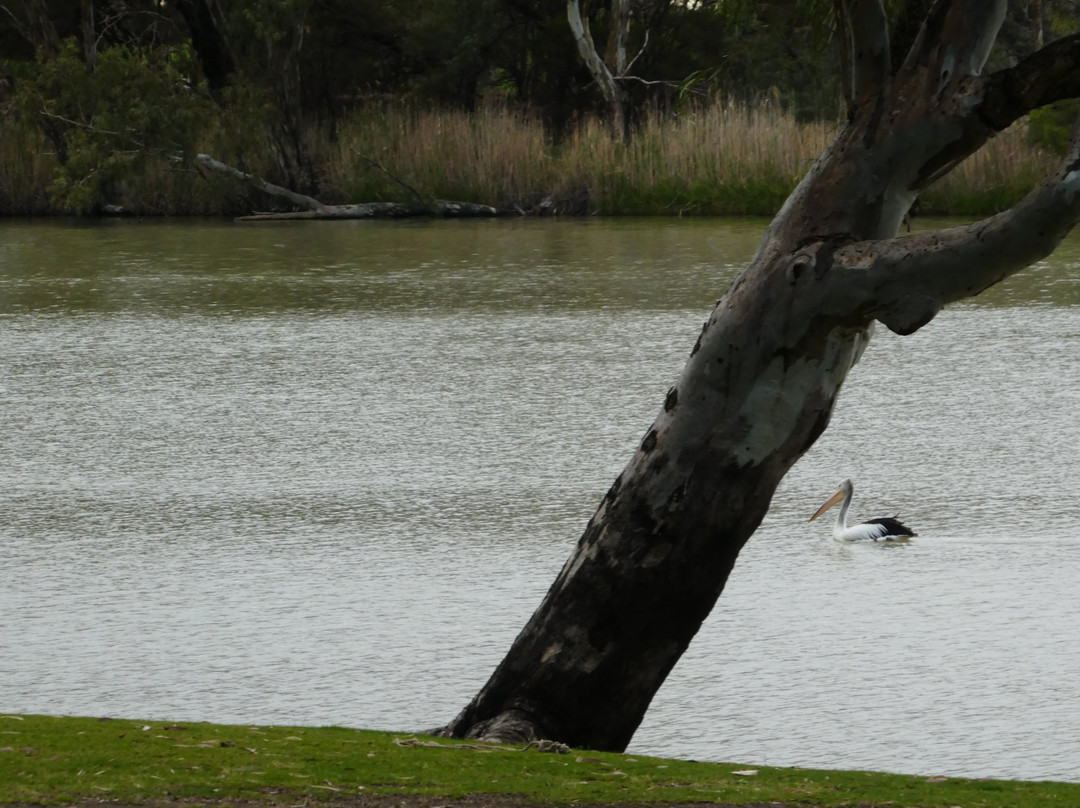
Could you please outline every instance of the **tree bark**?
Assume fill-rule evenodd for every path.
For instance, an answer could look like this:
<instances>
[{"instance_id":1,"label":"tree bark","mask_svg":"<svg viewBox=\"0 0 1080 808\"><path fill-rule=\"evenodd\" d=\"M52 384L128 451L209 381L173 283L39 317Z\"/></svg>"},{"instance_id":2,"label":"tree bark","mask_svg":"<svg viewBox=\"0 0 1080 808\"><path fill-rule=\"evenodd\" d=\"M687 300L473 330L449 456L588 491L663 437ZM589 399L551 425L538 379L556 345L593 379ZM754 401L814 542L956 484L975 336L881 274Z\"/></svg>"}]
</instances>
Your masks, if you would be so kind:
<instances>
[{"instance_id":1,"label":"tree bark","mask_svg":"<svg viewBox=\"0 0 1080 808\"><path fill-rule=\"evenodd\" d=\"M194 159L195 166L203 173L215 173L241 181L267 194L285 199L295 206L317 213L326 210L326 206L318 200L307 195L295 192L287 188L269 182L258 176L245 172L223 163L205 154L198 154Z\"/></svg>"},{"instance_id":2,"label":"tree bark","mask_svg":"<svg viewBox=\"0 0 1080 808\"><path fill-rule=\"evenodd\" d=\"M93 0L81 0L81 17L82 39L84 58L88 69L91 73L96 69L97 55L97 39L94 6Z\"/></svg>"},{"instance_id":3,"label":"tree bark","mask_svg":"<svg viewBox=\"0 0 1080 808\"><path fill-rule=\"evenodd\" d=\"M844 4L850 8L846 16L850 21L850 32L852 60L851 99L855 105L863 102L880 87L891 67L887 16L881 2L864 2L852 3L850 1Z\"/></svg>"},{"instance_id":4,"label":"tree bark","mask_svg":"<svg viewBox=\"0 0 1080 808\"><path fill-rule=\"evenodd\" d=\"M1078 87L1080 64L1075 44L1053 45L1003 74L983 76L983 66L1004 14L1006 0L940 0L932 6L899 69L893 66L878 0L853 0L848 17L866 48L853 48L853 102L848 123L792 194L766 232L754 257L710 314L681 374L627 466L603 499L558 578L490 680L442 733L504 741L554 739L573 746L624 750L656 692L716 603L741 548L761 522L780 479L825 430L845 378L867 344L876 320L904 335L923 327L947 303L972 295L1047 254L1080 218L1080 153L1075 142L1060 169L1013 209L974 225L934 233L896 237L902 221L918 193L1037 102Z\"/></svg>"},{"instance_id":5,"label":"tree bark","mask_svg":"<svg viewBox=\"0 0 1080 808\"><path fill-rule=\"evenodd\" d=\"M626 140L629 136L629 96L620 84L627 69L626 47L629 34L630 11L629 0L612 0L612 26L609 36L607 62L598 53L589 28L587 19L582 14L578 0L567 0L567 17L578 51L597 84L610 110L612 128L618 137Z\"/></svg>"}]
</instances>

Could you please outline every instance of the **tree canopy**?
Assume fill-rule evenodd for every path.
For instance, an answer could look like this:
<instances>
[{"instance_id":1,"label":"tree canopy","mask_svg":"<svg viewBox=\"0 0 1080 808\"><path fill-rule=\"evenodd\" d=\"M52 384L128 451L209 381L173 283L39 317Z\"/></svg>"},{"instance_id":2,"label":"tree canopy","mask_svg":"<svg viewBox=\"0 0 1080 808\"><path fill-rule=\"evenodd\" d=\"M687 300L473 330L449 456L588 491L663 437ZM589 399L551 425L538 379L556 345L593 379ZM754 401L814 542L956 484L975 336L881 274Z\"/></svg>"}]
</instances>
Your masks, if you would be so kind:
<instances>
[{"instance_id":1,"label":"tree canopy","mask_svg":"<svg viewBox=\"0 0 1080 808\"><path fill-rule=\"evenodd\" d=\"M78 209L150 154L178 156L208 128L229 132L232 153L218 156L243 166L254 150L270 155L272 179L306 193L317 193L320 182L309 134L314 127L332 135L339 120L353 110L404 106L472 111L482 104L505 104L540 117L554 138L562 137L583 117L610 109L601 84L584 60L568 19L568 0L419 0L406 4L382 0L8 0L0 5L0 92L6 122L17 119L42 131L61 165L53 192ZM836 118L842 109L843 84L838 66L852 56L842 29L844 4L830 0L748 2L736 0L572 0L601 58L620 47L624 75L616 76L628 129L647 112L677 112L689 103L736 102L769 97L802 118ZM994 68L1014 64L1038 44L1051 41L1074 28L1076 0L1010 0L1007 17L989 64ZM912 38L926 0L886 4L896 39Z\"/></svg>"}]
</instances>

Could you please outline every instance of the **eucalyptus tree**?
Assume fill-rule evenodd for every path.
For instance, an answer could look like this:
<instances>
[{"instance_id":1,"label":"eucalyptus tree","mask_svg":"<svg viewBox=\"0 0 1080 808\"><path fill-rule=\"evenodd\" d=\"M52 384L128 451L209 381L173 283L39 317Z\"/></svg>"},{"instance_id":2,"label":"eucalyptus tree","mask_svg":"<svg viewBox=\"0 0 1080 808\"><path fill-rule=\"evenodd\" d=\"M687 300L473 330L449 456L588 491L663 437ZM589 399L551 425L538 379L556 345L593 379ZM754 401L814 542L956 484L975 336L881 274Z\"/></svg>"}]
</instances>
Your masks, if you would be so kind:
<instances>
[{"instance_id":1,"label":"eucalyptus tree","mask_svg":"<svg viewBox=\"0 0 1080 808\"><path fill-rule=\"evenodd\" d=\"M1080 218L1080 138L1074 136L1061 165L1013 208L976 223L927 233L898 235L903 220L919 193L1028 111L1057 100L1080 95L1080 35L1061 37L1008 68L989 73L983 69L1006 13L1007 0L938 0L928 5L909 47L893 52L886 10L879 0L848 0L840 16L850 39L848 120L774 218L751 261L708 316L683 371L629 462L610 488L543 601L482 690L442 732L498 740L553 739L577 746L616 750L625 748L656 692L715 604L741 549L760 523L781 478L825 430L842 384L870 338L876 321L904 336L929 323L943 306L978 293L1051 252Z\"/></svg>"},{"instance_id":2,"label":"eucalyptus tree","mask_svg":"<svg viewBox=\"0 0 1080 808\"><path fill-rule=\"evenodd\" d=\"M567 0L567 17L580 55L600 90L610 110L610 117L613 129L620 137L629 138L629 95L622 84L632 63L628 53L631 13L631 0L611 0L610 17L607 52L604 58L599 53L589 28L587 17L582 16L579 0Z\"/></svg>"}]
</instances>

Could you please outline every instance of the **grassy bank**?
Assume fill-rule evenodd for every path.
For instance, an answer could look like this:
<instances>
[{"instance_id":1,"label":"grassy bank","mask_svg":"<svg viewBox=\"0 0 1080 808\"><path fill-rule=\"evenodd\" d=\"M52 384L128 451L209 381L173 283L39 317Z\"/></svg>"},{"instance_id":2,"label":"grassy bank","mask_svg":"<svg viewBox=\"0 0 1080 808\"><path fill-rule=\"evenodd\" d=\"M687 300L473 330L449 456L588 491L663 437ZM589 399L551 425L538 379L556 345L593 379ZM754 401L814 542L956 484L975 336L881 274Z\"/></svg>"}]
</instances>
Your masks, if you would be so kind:
<instances>
[{"instance_id":1,"label":"grassy bank","mask_svg":"<svg viewBox=\"0 0 1080 808\"><path fill-rule=\"evenodd\" d=\"M498 106L473 113L392 109L357 113L340 124L333 140L321 132L309 132L308 145L320 178L319 195L323 202L408 201L411 195L394 176L431 197L487 203L509 210L615 215L772 215L835 133L834 123L801 122L772 103L749 107L710 106L646 120L630 143L613 140L603 122L585 119L564 141L555 144L537 120ZM1042 177L1054 159L1026 142L1025 123L999 136L921 198L924 213L972 215L992 213L1014 203ZM231 182L209 181L164 157L140 160L138 171L110 186L107 202L144 215L223 215L259 203ZM38 133L11 124L0 130L0 213L19 215L56 213L48 198L56 162ZM257 138L234 136L237 121L223 120L199 143L200 150L274 179L269 157Z\"/></svg>"},{"instance_id":2,"label":"grassy bank","mask_svg":"<svg viewBox=\"0 0 1080 808\"><path fill-rule=\"evenodd\" d=\"M0 804L63 804L91 799L116 803L146 803L177 798L228 803L239 800L280 803L308 799L338 802L392 794L396 805L408 805L413 794L455 799L471 795L506 795L527 803L554 804L605 802L696 802L832 806L847 805L1029 807L1077 806L1080 802L1080 785L902 776L861 772L821 771L657 759L643 756L571 751L567 754L456 742L410 735L328 728L230 726L116 719L0 715Z\"/></svg>"},{"instance_id":3,"label":"grassy bank","mask_svg":"<svg viewBox=\"0 0 1080 808\"><path fill-rule=\"evenodd\" d=\"M405 198L402 188L356 155L375 155L382 164L434 196L532 209L543 199L552 199L557 210L610 215L773 215L835 134L837 125L829 122L801 122L775 105L766 103L753 107L711 106L675 116L648 118L629 144L612 139L601 121L585 120L566 142L556 145L547 140L539 123L499 109L468 115L453 113L392 114L379 118L359 117L343 128L337 154L325 164L334 167L327 186L343 201ZM1003 133L921 197L923 213L938 215L974 215L997 212L1015 203L1043 177L1056 159L1026 142L1026 124L1022 123Z\"/></svg>"},{"instance_id":4,"label":"grassy bank","mask_svg":"<svg viewBox=\"0 0 1080 808\"><path fill-rule=\"evenodd\" d=\"M832 136L833 124L798 122L775 106L764 104L753 108L712 106L673 117L651 117L629 143L613 140L605 124L594 119L582 122L565 142L553 144L537 122L497 108L470 115L454 113L391 114L382 118L358 118L343 129L331 184L344 199L401 198L403 190L357 155L374 155L397 175L435 196L533 209L547 198L557 210L614 215L637 214L674 214L767 215L774 213Z\"/></svg>"}]
</instances>

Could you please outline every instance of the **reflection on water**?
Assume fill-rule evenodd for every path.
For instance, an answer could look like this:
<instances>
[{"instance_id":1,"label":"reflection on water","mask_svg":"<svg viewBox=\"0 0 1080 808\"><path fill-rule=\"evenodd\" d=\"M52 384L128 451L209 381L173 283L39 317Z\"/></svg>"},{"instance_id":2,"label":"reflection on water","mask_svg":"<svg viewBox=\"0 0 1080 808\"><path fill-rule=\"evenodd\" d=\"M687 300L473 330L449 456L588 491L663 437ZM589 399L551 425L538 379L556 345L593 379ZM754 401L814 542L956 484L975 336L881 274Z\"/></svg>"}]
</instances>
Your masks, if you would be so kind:
<instances>
[{"instance_id":1,"label":"reflection on water","mask_svg":"<svg viewBox=\"0 0 1080 808\"><path fill-rule=\"evenodd\" d=\"M338 223L259 227L195 224L84 226L0 223L0 570L0 710L419 729L450 719L481 685L541 598L599 500L659 407L710 306L752 251L763 221ZM1080 317L1076 241L1048 261L902 340L882 330L849 381L829 431L786 479L763 526L744 552L719 605L656 700L631 748L643 753L748 762L1000 777L1080 779L1080 716L1071 703L1079 673L1076 538ZM902 547L846 547L829 540L829 525L805 520L844 476L856 480L855 516L900 513L922 535Z\"/></svg>"},{"instance_id":2,"label":"reflection on water","mask_svg":"<svg viewBox=\"0 0 1080 808\"><path fill-rule=\"evenodd\" d=\"M0 312L117 312L273 314L298 311L318 313L373 311L437 312L451 310L565 310L673 308L691 301L702 308L719 296L718 273L726 275L754 249L762 228L759 220L734 220L722 229L703 228L699 222L643 227L640 219L623 222L586 220L562 223L525 220L492 222L299 222L252 226L224 224L67 227L0 223L0 265L4 266ZM661 267L678 267L678 273L654 274Z\"/></svg>"}]
</instances>

